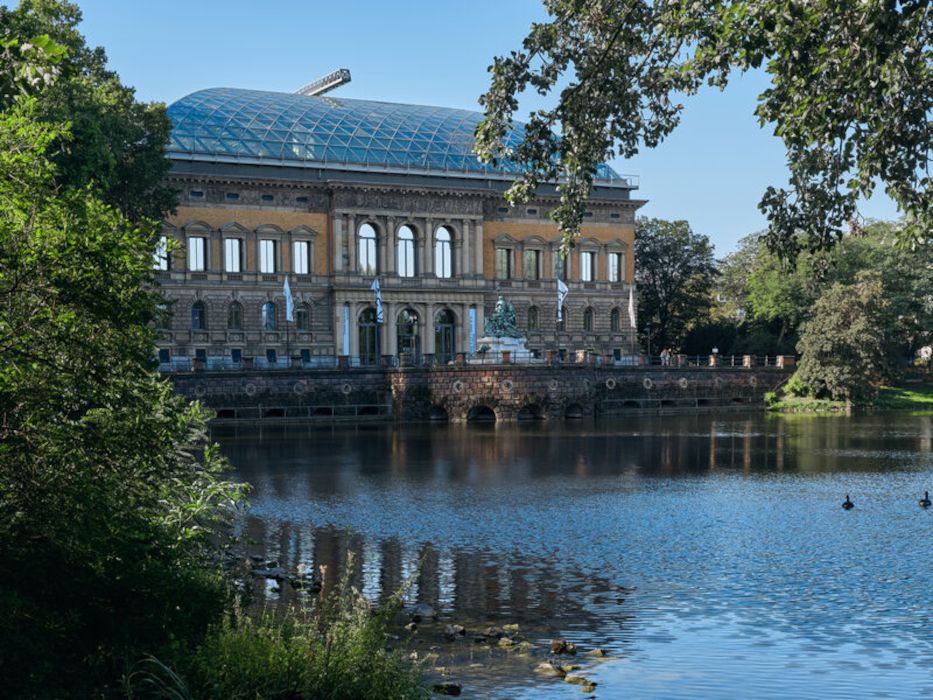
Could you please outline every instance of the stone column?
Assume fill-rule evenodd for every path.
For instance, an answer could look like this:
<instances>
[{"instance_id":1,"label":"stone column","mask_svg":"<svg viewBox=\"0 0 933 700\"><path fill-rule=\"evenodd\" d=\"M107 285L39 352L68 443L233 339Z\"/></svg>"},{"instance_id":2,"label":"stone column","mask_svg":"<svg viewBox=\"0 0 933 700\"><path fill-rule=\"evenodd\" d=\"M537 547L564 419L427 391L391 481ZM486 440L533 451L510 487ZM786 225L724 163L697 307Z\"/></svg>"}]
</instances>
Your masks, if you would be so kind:
<instances>
[{"instance_id":1,"label":"stone column","mask_svg":"<svg viewBox=\"0 0 933 700\"><path fill-rule=\"evenodd\" d=\"M457 315L455 344L454 353L461 353L469 351L469 327L468 306L462 303L455 306Z\"/></svg>"},{"instance_id":2,"label":"stone column","mask_svg":"<svg viewBox=\"0 0 933 700\"><path fill-rule=\"evenodd\" d=\"M377 275L381 275L388 269L386 260L387 242L389 237L387 217L380 217L379 225L382 230L378 236L377 243Z\"/></svg>"},{"instance_id":3,"label":"stone column","mask_svg":"<svg viewBox=\"0 0 933 700\"><path fill-rule=\"evenodd\" d=\"M452 272L454 277L460 277L460 272L463 268L463 260L464 260L462 243L460 237L454 235L454 239L452 242L453 247L452 256Z\"/></svg>"},{"instance_id":4,"label":"stone column","mask_svg":"<svg viewBox=\"0 0 933 700\"><path fill-rule=\"evenodd\" d=\"M342 214L334 214L334 272L343 272L343 253L344 237L346 234L344 230L344 222Z\"/></svg>"},{"instance_id":5,"label":"stone column","mask_svg":"<svg viewBox=\"0 0 933 700\"><path fill-rule=\"evenodd\" d=\"M479 346L478 339L484 336L484 306L482 301L476 304L476 330L477 344Z\"/></svg>"},{"instance_id":6,"label":"stone column","mask_svg":"<svg viewBox=\"0 0 933 700\"><path fill-rule=\"evenodd\" d=\"M434 274L434 223L432 219L425 219L425 263L424 272L427 274Z\"/></svg>"},{"instance_id":7,"label":"stone column","mask_svg":"<svg viewBox=\"0 0 933 700\"><path fill-rule=\"evenodd\" d=\"M425 251L428 235L423 224L417 228L420 228L420 235L417 235L415 243L416 245L416 270L417 276L422 276L426 271L426 255Z\"/></svg>"},{"instance_id":8,"label":"stone column","mask_svg":"<svg viewBox=\"0 0 933 700\"><path fill-rule=\"evenodd\" d=\"M359 357L359 335L357 319L360 311L357 303L351 302L350 307L349 331L350 347L350 356L355 357Z\"/></svg>"},{"instance_id":9,"label":"stone column","mask_svg":"<svg viewBox=\"0 0 933 700\"><path fill-rule=\"evenodd\" d=\"M475 263L474 274L481 276L484 274L483 259L484 248L483 231L483 226L482 221L477 221L474 227L474 240L475 244L474 248L475 258Z\"/></svg>"},{"instance_id":10,"label":"stone column","mask_svg":"<svg viewBox=\"0 0 933 700\"><path fill-rule=\"evenodd\" d=\"M397 261L396 220L392 217L386 217L385 235L386 243L386 254L385 265L383 269L385 274L395 274L397 271L396 267Z\"/></svg>"},{"instance_id":11,"label":"stone column","mask_svg":"<svg viewBox=\"0 0 933 700\"><path fill-rule=\"evenodd\" d=\"M386 341L383 347L383 354L388 355L398 355L396 318L399 310L397 303L383 301L385 323L384 324L386 335Z\"/></svg>"},{"instance_id":12,"label":"stone column","mask_svg":"<svg viewBox=\"0 0 933 700\"><path fill-rule=\"evenodd\" d=\"M357 256L357 242L356 219L355 215L351 214L347 216L347 234L346 236L348 252L348 271L354 273L358 272L356 254Z\"/></svg>"},{"instance_id":13,"label":"stone column","mask_svg":"<svg viewBox=\"0 0 933 700\"><path fill-rule=\"evenodd\" d=\"M461 229L460 238L462 241L462 255L461 253L462 266L455 269L455 274L460 277L466 276L472 274L473 262L471 255L471 246L469 220L464 218L461 223Z\"/></svg>"},{"instance_id":14,"label":"stone column","mask_svg":"<svg viewBox=\"0 0 933 700\"><path fill-rule=\"evenodd\" d=\"M433 356L435 352L435 322L432 305L430 304L419 304L417 306L419 313L424 321L423 325L422 348L423 354L429 354Z\"/></svg>"}]
</instances>

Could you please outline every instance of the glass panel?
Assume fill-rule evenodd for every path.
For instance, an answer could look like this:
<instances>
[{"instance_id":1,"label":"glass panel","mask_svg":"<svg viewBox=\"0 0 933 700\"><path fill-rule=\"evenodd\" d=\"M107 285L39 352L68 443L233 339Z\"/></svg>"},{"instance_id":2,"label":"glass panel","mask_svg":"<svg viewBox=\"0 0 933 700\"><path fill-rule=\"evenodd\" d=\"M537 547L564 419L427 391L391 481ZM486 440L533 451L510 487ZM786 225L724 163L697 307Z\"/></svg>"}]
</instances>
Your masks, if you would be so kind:
<instances>
[{"instance_id":1,"label":"glass panel","mask_svg":"<svg viewBox=\"0 0 933 700\"><path fill-rule=\"evenodd\" d=\"M593 281L594 263L595 254L591 252L581 252L581 279L584 281Z\"/></svg>"},{"instance_id":2,"label":"glass panel","mask_svg":"<svg viewBox=\"0 0 933 700\"><path fill-rule=\"evenodd\" d=\"M200 237L192 237L188 239L188 271L204 271L206 262L206 249L207 239Z\"/></svg>"},{"instance_id":3,"label":"glass panel","mask_svg":"<svg viewBox=\"0 0 933 700\"><path fill-rule=\"evenodd\" d=\"M262 308L262 322L264 330L276 330L276 313L275 304L272 302L266 302Z\"/></svg>"},{"instance_id":4,"label":"glass panel","mask_svg":"<svg viewBox=\"0 0 933 700\"><path fill-rule=\"evenodd\" d=\"M555 261L555 278L566 281L566 260L564 256L559 253L555 253L554 257Z\"/></svg>"},{"instance_id":5,"label":"glass panel","mask_svg":"<svg viewBox=\"0 0 933 700\"><path fill-rule=\"evenodd\" d=\"M310 331L310 311L307 305L300 305L295 312L295 321L297 330L302 331Z\"/></svg>"},{"instance_id":6,"label":"glass panel","mask_svg":"<svg viewBox=\"0 0 933 700\"><path fill-rule=\"evenodd\" d=\"M270 274L276 272L275 249L275 241L271 240L263 239L259 241L260 263L260 273Z\"/></svg>"},{"instance_id":7,"label":"glass panel","mask_svg":"<svg viewBox=\"0 0 933 700\"><path fill-rule=\"evenodd\" d=\"M358 270L361 275L372 276L376 275L377 270L376 253L376 233L374 228L369 223L365 223L359 228L358 235Z\"/></svg>"},{"instance_id":8,"label":"glass panel","mask_svg":"<svg viewBox=\"0 0 933 700\"><path fill-rule=\"evenodd\" d=\"M452 257L451 244L452 238L450 232L444 227L439 227L435 233L435 274L439 277L444 278L448 278L452 277Z\"/></svg>"},{"instance_id":9,"label":"glass panel","mask_svg":"<svg viewBox=\"0 0 933 700\"><path fill-rule=\"evenodd\" d=\"M538 329L538 308L533 306L528 309L527 322L527 328L530 332Z\"/></svg>"},{"instance_id":10,"label":"glass panel","mask_svg":"<svg viewBox=\"0 0 933 700\"><path fill-rule=\"evenodd\" d=\"M593 312L592 308L588 308L584 311L583 320L583 326L585 331L593 331Z\"/></svg>"},{"instance_id":11,"label":"glass panel","mask_svg":"<svg viewBox=\"0 0 933 700\"><path fill-rule=\"evenodd\" d=\"M297 274L305 275L309 274L310 252L310 245L308 241L293 241L292 259L293 265L293 271Z\"/></svg>"},{"instance_id":12,"label":"glass panel","mask_svg":"<svg viewBox=\"0 0 933 700\"><path fill-rule=\"evenodd\" d=\"M400 277L411 277L415 276L415 263L414 236L413 232L409 226L406 225L399 228L398 233L397 256L397 270Z\"/></svg>"},{"instance_id":13,"label":"glass panel","mask_svg":"<svg viewBox=\"0 0 933 700\"><path fill-rule=\"evenodd\" d=\"M226 238L224 241L224 261L225 271L231 273L237 273L241 272L241 240L236 238Z\"/></svg>"},{"instance_id":14,"label":"glass panel","mask_svg":"<svg viewBox=\"0 0 933 700\"><path fill-rule=\"evenodd\" d=\"M523 257L524 277L528 280L535 280L539 279L539 267L540 251L536 250L526 250Z\"/></svg>"},{"instance_id":15,"label":"glass panel","mask_svg":"<svg viewBox=\"0 0 933 700\"><path fill-rule=\"evenodd\" d=\"M620 314L619 309L615 308L611 311L610 322L611 331L616 332L620 331Z\"/></svg>"},{"instance_id":16,"label":"glass panel","mask_svg":"<svg viewBox=\"0 0 933 700\"><path fill-rule=\"evenodd\" d=\"M192 330L204 330L206 327L206 307L204 303L199 300L192 305L191 314L191 324Z\"/></svg>"},{"instance_id":17,"label":"glass panel","mask_svg":"<svg viewBox=\"0 0 933 700\"><path fill-rule=\"evenodd\" d=\"M169 268L168 245L167 246L168 240L166 236L160 236L154 255L154 268L163 271L167 271Z\"/></svg>"},{"instance_id":18,"label":"glass panel","mask_svg":"<svg viewBox=\"0 0 933 700\"><path fill-rule=\"evenodd\" d=\"M511 265L511 249L498 248L496 251L496 279L510 279L512 274Z\"/></svg>"}]
</instances>

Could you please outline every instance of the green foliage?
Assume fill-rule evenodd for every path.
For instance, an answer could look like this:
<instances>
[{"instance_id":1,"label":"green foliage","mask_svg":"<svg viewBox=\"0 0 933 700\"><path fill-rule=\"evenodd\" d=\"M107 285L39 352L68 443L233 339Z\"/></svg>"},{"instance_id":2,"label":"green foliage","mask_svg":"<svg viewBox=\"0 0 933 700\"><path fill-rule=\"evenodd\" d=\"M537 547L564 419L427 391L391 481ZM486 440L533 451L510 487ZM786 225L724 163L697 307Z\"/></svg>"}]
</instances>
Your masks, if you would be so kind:
<instances>
[{"instance_id":1,"label":"green foliage","mask_svg":"<svg viewBox=\"0 0 933 700\"><path fill-rule=\"evenodd\" d=\"M151 689L158 690L162 698L171 690L173 697L223 700L255 698L292 698L346 700L425 698L429 695L420 682L418 673L400 653L386 651L385 644L389 623L401 607L401 591L375 609L351 586L347 574L336 588L305 609L290 610L277 620L270 612L252 618L237 610L214 627L194 654L180 665L185 670L179 674L148 660L128 680L130 700L142 700L152 696Z\"/></svg>"},{"instance_id":2,"label":"green foliage","mask_svg":"<svg viewBox=\"0 0 933 700\"><path fill-rule=\"evenodd\" d=\"M38 108L40 120L69 125L70 138L62 138L47 155L56 167L55 181L61 186L80 188L91 187L102 201L118 208L130 221L159 220L175 207L176 192L164 183L171 164L163 155L172 128L163 105L136 102L132 88L122 85L118 75L106 67L106 55L102 48L89 49L77 28L81 20L81 13L77 6L65 0L22 0L16 10L0 9L0 36L21 37L49 37L60 48L53 55L59 75L58 80L47 80Z\"/></svg>"},{"instance_id":3,"label":"green foliage","mask_svg":"<svg viewBox=\"0 0 933 700\"><path fill-rule=\"evenodd\" d=\"M243 488L222 479L226 465L205 437L205 411L178 398L152 371L153 334L149 327L160 298L150 285L156 227L144 218L134 222L102 198L106 188L91 180L61 178L60 148L75 141L65 122L48 121L50 88L41 83L19 85L0 101L0 675L8 697L90 697L118 679L126 663L141 654L174 650L198 639L226 603L226 585L217 568L221 536L242 497ZM0 18L8 29L11 14L5 11ZM47 43L44 52L53 57L58 51Z\"/></svg>"},{"instance_id":4,"label":"green foliage","mask_svg":"<svg viewBox=\"0 0 933 700\"><path fill-rule=\"evenodd\" d=\"M872 272L859 272L853 284L835 283L821 295L815 304L811 318L803 325L798 350L803 355L796 376L798 382L807 388L810 395L854 402L862 402L873 397L880 380L890 375L891 356L889 342L893 321L880 274Z\"/></svg>"},{"instance_id":5,"label":"green foliage","mask_svg":"<svg viewBox=\"0 0 933 700\"><path fill-rule=\"evenodd\" d=\"M679 124L683 94L693 94L706 85L725 89L732 74L764 68L772 85L760 95L756 114L762 125L770 124L786 146L790 176L787 189L768 188L759 205L769 219L768 244L784 258L792 258L803 248L830 248L857 213L858 199L869 196L879 180L906 215L900 238L905 241L922 241L933 227L933 184L927 168L933 143L929 120L933 97L933 8L927 0L875 3L853 0L694 2L637 0L544 0L549 21L533 24L520 49L493 61L490 88L481 98L487 116L477 131L477 153L486 160L508 157L530 166L507 194L513 203L527 199L541 181L561 179L561 205L552 213L570 242L578 232L598 163L617 155L626 158L660 143ZM528 89L544 96L559 92L554 106L533 111L522 143L511 153L502 146L521 96Z\"/></svg>"},{"instance_id":6,"label":"green foliage","mask_svg":"<svg viewBox=\"0 0 933 700\"><path fill-rule=\"evenodd\" d=\"M653 353L668 345L679 347L691 327L708 316L712 303L712 292L716 274L713 258L713 248L707 236L694 233L686 221L667 221L640 217L636 222L635 256L638 262L636 269L636 280L638 291L638 317L639 329L644 335L650 323Z\"/></svg>"}]
</instances>

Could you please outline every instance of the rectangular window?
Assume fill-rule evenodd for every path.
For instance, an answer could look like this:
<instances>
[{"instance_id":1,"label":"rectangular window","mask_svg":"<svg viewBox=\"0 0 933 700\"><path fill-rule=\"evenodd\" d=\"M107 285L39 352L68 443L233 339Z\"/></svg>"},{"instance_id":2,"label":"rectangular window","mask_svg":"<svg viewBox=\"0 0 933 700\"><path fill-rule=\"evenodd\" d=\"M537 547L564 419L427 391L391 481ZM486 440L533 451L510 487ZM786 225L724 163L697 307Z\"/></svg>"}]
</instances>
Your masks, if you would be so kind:
<instances>
[{"instance_id":1,"label":"rectangular window","mask_svg":"<svg viewBox=\"0 0 933 700\"><path fill-rule=\"evenodd\" d=\"M275 247L275 241L271 240L263 239L259 241L260 273L270 274L276 272Z\"/></svg>"},{"instance_id":2,"label":"rectangular window","mask_svg":"<svg viewBox=\"0 0 933 700\"><path fill-rule=\"evenodd\" d=\"M266 359L269 364L277 364L277 353L275 349L266 349Z\"/></svg>"},{"instance_id":3,"label":"rectangular window","mask_svg":"<svg viewBox=\"0 0 933 700\"><path fill-rule=\"evenodd\" d=\"M311 356L310 349L302 348L300 351L301 362L308 365L311 361Z\"/></svg>"},{"instance_id":4,"label":"rectangular window","mask_svg":"<svg viewBox=\"0 0 933 700\"><path fill-rule=\"evenodd\" d=\"M591 252L581 252L581 279L584 281L594 281L595 253Z\"/></svg>"},{"instance_id":5,"label":"rectangular window","mask_svg":"<svg viewBox=\"0 0 933 700\"><path fill-rule=\"evenodd\" d=\"M231 351L231 359L232 363L236 364L240 364L242 360L242 350L238 348L232 348Z\"/></svg>"},{"instance_id":6,"label":"rectangular window","mask_svg":"<svg viewBox=\"0 0 933 700\"><path fill-rule=\"evenodd\" d=\"M169 364L171 361L171 355L169 349L158 349L158 360L160 364Z\"/></svg>"},{"instance_id":7,"label":"rectangular window","mask_svg":"<svg viewBox=\"0 0 933 700\"><path fill-rule=\"evenodd\" d=\"M224 241L224 266L225 272L232 273L237 273L241 272L241 255L242 243L240 239L234 238L226 238Z\"/></svg>"},{"instance_id":8,"label":"rectangular window","mask_svg":"<svg viewBox=\"0 0 933 700\"><path fill-rule=\"evenodd\" d=\"M292 249L293 267L294 274L305 275L309 274L310 264L310 245L308 241L293 241Z\"/></svg>"},{"instance_id":9,"label":"rectangular window","mask_svg":"<svg viewBox=\"0 0 933 700\"><path fill-rule=\"evenodd\" d=\"M192 237L188 239L188 271L202 271L206 270L206 257L207 239L202 237Z\"/></svg>"},{"instance_id":10,"label":"rectangular window","mask_svg":"<svg viewBox=\"0 0 933 700\"><path fill-rule=\"evenodd\" d=\"M512 250L498 247L495 254L496 279L510 279L512 276Z\"/></svg>"},{"instance_id":11,"label":"rectangular window","mask_svg":"<svg viewBox=\"0 0 933 700\"><path fill-rule=\"evenodd\" d=\"M539 273L539 269L540 251L536 250L526 250L523 257L524 277L528 280L538 280L540 276Z\"/></svg>"},{"instance_id":12,"label":"rectangular window","mask_svg":"<svg viewBox=\"0 0 933 700\"><path fill-rule=\"evenodd\" d=\"M154 255L154 268L161 271L165 271L169 270L168 241L167 236L160 236Z\"/></svg>"},{"instance_id":13,"label":"rectangular window","mask_svg":"<svg viewBox=\"0 0 933 700\"><path fill-rule=\"evenodd\" d=\"M610 253L608 259L608 274L610 282L620 282L622 278L622 254L618 253Z\"/></svg>"}]
</instances>

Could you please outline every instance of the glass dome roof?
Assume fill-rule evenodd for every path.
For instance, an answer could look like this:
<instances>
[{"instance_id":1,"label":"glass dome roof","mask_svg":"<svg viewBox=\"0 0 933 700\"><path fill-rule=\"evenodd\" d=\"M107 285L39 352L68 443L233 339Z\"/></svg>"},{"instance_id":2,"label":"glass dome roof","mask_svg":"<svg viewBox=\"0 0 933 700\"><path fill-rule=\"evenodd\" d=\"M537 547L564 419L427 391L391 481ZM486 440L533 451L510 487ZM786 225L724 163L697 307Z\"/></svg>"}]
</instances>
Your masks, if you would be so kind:
<instances>
[{"instance_id":1,"label":"glass dome roof","mask_svg":"<svg viewBox=\"0 0 933 700\"><path fill-rule=\"evenodd\" d=\"M474 130L484 115L472 111L321 96L313 96L228 88L211 88L187 95L169 106L168 113L173 125L168 152L169 157L180 159L255 163L315 167L323 165L363 166L368 169L496 176L502 177L519 173L522 169L514 162L501 162L496 166L482 164L472 152ZM597 176L604 181L623 181L609 166L601 165ZM525 126L518 124L508 138L509 145L517 144L523 136Z\"/></svg>"}]
</instances>

